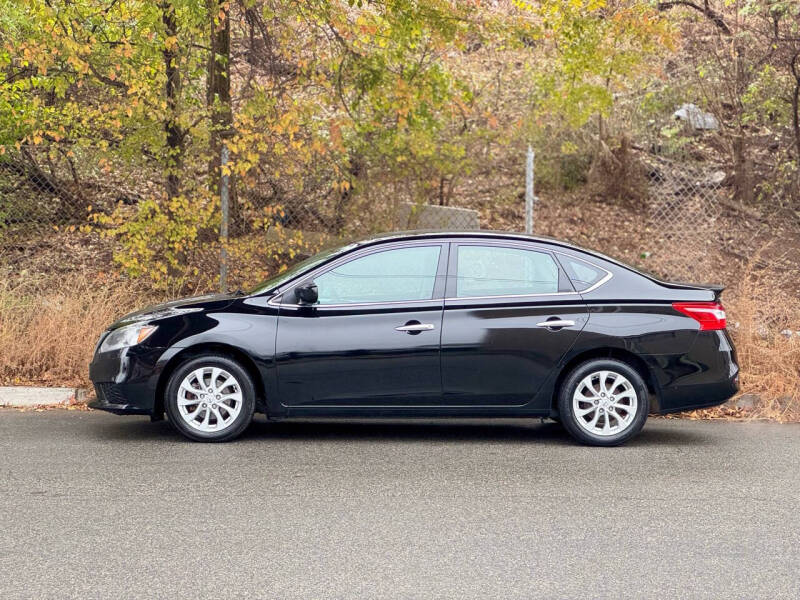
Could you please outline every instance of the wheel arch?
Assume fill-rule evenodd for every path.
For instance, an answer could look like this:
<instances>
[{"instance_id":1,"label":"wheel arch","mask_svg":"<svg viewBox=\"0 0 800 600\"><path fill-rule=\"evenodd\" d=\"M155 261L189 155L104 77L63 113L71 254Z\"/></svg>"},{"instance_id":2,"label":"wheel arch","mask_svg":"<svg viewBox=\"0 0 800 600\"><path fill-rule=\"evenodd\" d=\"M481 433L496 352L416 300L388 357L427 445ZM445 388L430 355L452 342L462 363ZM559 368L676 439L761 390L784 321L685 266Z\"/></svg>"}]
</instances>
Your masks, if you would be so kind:
<instances>
[{"instance_id":1,"label":"wheel arch","mask_svg":"<svg viewBox=\"0 0 800 600\"><path fill-rule=\"evenodd\" d=\"M604 347L584 351L572 357L561 369L553 387L551 402L551 410L557 414L559 392L564 381L576 366L589 360L609 358L618 360L625 363L638 372L644 381L648 392L651 413L659 411L659 393L656 381L651 370L643 359L634 353L620 348Z\"/></svg>"},{"instance_id":2,"label":"wheel arch","mask_svg":"<svg viewBox=\"0 0 800 600\"><path fill-rule=\"evenodd\" d=\"M266 403L264 381L253 359L246 353L236 347L221 343L204 342L183 349L169 360L161 371L156 388L155 399L152 418L159 419L163 418L165 408L164 404L166 388L171 375L180 365L190 359L208 354L220 354L225 355L238 362L245 369L252 379L256 389L256 410L266 413Z\"/></svg>"}]
</instances>

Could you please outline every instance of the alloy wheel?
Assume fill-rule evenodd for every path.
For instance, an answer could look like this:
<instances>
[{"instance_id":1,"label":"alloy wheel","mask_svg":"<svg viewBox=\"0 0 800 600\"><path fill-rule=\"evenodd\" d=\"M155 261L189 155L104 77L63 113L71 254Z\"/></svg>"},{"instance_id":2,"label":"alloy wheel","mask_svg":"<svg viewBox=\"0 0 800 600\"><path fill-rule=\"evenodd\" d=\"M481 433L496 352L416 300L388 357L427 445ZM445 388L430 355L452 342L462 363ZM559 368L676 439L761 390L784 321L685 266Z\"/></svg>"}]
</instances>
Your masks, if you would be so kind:
<instances>
[{"instance_id":1,"label":"alloy wheel","mask_svg":"<svg viewBox=\"0 0 800 600\"><path fill-rule=\"evenodd\" d=\"M242 388L236 378L227 371L218 367L202 367L190 372L181 382L177 395L177 405L180 415L184 422L194 429L203 432L219 432L233 424L241 411L243 403Z\"/></svg>"},{"instance_id":2,"label":"alloy wheel","mask_svg":"<svg viewBox=\"0 0 800 600\"><path fill-rule=\"evenodd\" d=\"M594 435L605 436L616 435L629 428L635 419L638 405L638 398L633 384L622 374L608 370L599 370L591 373L582 379L575 389L572 400L572 408L575 420L581 428Z\"/></svg>"}]
</instances>

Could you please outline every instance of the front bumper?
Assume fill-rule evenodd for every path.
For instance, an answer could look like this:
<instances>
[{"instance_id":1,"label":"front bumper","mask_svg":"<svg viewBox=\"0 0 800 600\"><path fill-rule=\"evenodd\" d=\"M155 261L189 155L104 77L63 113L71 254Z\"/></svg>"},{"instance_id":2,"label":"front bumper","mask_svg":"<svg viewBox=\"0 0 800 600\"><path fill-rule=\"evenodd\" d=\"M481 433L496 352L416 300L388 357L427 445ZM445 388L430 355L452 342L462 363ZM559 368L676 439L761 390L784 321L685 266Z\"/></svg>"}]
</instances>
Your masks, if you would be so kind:
<instances>
[{"instance_id":1,"label":"front bumper","mask_svg":"<svg viewBox=\"0 0 800 600\"><path fill-rule=\"evenodd\" d=\"M94 386L96 395L96 399L88 403L89 408L102 410L116 414L151 414L153 406L147 407L145 402L143 404L137 396L129 397L125 390L124 386L112 383L95 383Z\"/></svg>"},{"instance_id":2,"label":"front bumper","mask_svg":"<svg viewBox=\"0 0 800 600\"><path fill-rule=\"evenodd\" d=\"M94 385L97 399L89 403L89 407L119 414L152 414L154 410L158 380L161 369L160 360L165 352L163 348L130 347L115 351L95 354L89 368L89 375Z\"/></svg>"}]
</instances>

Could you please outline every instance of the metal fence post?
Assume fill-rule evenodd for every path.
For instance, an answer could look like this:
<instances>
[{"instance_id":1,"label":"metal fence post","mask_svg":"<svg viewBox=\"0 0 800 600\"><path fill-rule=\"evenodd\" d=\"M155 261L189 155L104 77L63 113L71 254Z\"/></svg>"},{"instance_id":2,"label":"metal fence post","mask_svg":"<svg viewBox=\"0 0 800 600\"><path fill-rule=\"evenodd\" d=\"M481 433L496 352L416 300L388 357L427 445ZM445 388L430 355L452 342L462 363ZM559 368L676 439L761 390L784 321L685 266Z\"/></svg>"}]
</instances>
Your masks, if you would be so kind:
<instances>
[{"instance_id":1,"label":"metal fence post","mask_svg":"<svg viewBox=\"0 0 800 600\"><path fill-rule=\"evenodd\" d=\"M220 250L220 289L221 293L227 293L228 259L227 246L229 231L229 176L226 171L229 155L228 147L223 143L221 149L220 174L221 172L220 191L221 209L220 240L221 245Z\"/></svg>"},{"instance_id":2,"label":"metal fence post","mask_svg":"<svg viewBox=\"0 0 800 600\"><path fill-rule=\"evenodd\" d=\"M525 206L525 231L528 235L533 233L533 223L534 193L534 152L530 144L527 149L526 172L526 183Z\"/></svg>"}]
</instances>

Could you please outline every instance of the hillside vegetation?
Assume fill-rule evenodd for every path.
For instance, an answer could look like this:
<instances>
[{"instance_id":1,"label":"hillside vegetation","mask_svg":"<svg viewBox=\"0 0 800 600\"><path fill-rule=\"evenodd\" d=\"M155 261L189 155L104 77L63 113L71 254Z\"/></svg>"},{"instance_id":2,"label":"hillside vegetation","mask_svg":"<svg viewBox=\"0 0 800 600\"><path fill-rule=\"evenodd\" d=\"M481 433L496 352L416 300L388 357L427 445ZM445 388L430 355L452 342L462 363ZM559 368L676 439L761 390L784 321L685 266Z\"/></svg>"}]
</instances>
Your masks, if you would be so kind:
<instances>
[{"instance_id":1,"label":"hillside vegetation","mask_svg":"<svg viewBox=\"0 0 800 600\"><path fill-rule=\"evenodd\" d=\"M453 0L0 0L0 381L82 382L95 338L107 322L136 305L173 296L219 289L220 250L227 252L229 287L246 286L332 241L395 228L401 203L428 204L476 209L483 228L524 230L525 151L535 149L535 231L603 251L665 277L725 283L731 327L743 363L745 401L711 413L793 419L800 415L800 5L795 0L700 0L693 2L626 0L457 1ZM221 225L224 190L229 200L227 235Z\"/></svg>"}]
</instances>

